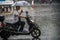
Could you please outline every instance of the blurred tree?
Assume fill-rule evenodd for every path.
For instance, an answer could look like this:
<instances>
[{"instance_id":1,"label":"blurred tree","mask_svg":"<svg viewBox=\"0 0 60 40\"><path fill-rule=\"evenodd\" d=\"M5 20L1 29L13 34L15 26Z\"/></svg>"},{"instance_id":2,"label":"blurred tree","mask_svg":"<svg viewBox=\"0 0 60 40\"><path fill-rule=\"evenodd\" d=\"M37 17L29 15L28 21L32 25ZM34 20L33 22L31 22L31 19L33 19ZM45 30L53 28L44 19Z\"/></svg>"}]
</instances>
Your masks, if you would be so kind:
<instances>
[{"instance_id":1,"label":"blurred tree","mask_svg":"<svg viewBox=\"0 0 60 40\"><path fill-rule=\"evenodd\" d=\"M42 1L40 0L34 0L35 3L40 3Z\"/></svg>"},{"instance_id":2,"label":"blurred tree","mask_svg":"<svg viewBox=\"0 0 60 40\"><path fill-rule=\"evenodd\" d=\"M6 1L4 0L0 0L1 1Z\"/></svg>"},{"instance_id":3,"label":"blurred tree","mask_svg":"<svg viewBox=\"0 0 60 40\"><path fill-rule=\"evenodd\" d=\"M56 2L60 3L60 0L56 0Z\"/></svg>"}]
</instances>

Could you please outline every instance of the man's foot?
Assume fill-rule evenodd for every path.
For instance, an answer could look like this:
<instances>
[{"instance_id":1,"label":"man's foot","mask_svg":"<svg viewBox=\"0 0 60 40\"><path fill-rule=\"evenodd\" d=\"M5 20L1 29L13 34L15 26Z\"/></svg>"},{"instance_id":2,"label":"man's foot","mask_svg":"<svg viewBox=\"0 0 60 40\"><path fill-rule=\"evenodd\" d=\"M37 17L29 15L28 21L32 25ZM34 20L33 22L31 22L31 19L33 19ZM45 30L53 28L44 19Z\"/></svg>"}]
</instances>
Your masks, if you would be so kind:
<instances>
[{"instance_id":1,"label":"man's foot","mask_svg":"<svg viewBox=\"0 0 60 40\"><path fill-rule=\"evenodd\" d=\"M22 32L22 30L19 30L19 32Z\"/></svg>"}]
</instances>

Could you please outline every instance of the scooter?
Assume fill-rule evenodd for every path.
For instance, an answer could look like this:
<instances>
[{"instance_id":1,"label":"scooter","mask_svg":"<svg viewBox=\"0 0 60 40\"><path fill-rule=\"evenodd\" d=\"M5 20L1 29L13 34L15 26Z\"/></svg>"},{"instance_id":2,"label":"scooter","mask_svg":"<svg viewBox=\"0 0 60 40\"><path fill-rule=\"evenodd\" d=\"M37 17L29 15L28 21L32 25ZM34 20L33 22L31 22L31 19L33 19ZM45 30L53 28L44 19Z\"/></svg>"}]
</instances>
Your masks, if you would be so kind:
<instances>
[{"instance_id":1,"label":"scooter","mask_svg":"<svg viewBox=\"0 0 60 40\"><path fill-rule=\"evenodd\" d=\"M32 20L31 19L30 20L31 16L29 16L27 11L26 10L26 15L27 19L26 17L27 23L29 26L29 32L26 31L24 32L25 31L21 32L15 31L15 29L9 27L12 25L14 26L12 27L19 26L17 24L13 23L15 24L7 23L9 24L5 23L6 24L1 23L5 26L3 27L1 24L2 28L0 32L0 36L5 39L9 38L10 35L30 35L30 33L32 37L37 38L41 35L41 32L38 25ZM8 26L7 27L7 25L8 25ZM19 28L20 27L18 27L18 28ZM12 29L13 29L13 30L12 31ZM17 30L18 30L18 29L17 28Z\"/></svg>"}]
</instances>

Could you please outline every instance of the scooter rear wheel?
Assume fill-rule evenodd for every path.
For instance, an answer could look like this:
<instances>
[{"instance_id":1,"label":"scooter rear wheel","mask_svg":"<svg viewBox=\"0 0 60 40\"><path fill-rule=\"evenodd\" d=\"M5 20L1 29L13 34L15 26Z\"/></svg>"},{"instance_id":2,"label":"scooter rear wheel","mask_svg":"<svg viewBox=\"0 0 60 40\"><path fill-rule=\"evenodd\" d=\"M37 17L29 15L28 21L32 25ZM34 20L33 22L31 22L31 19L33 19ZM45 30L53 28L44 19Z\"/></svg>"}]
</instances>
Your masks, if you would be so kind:
<instances>
[{"instance_id":1,"label":"scooter rear wheel","mask_svg":"<svg viewBox=\"0 0 60 40\"><path fill-rule=\"evenodd\" d=\"M0 34L1 38L5 39L9 38L10 34L10 32L3 30L2 30Z\"/></svg>"},{"instance_id":2,"label":"scooter rear wheel","mask_svg":"<svg viewBox=\"0 0 60 40\"><path fill-rule=\"evenodd\" d=\"M9 40L7 38L3 38L2 40Z\"/></svg>"},{"instance_id":3,"label":"scooter rear wheel","mask_svg":"<svg viewBox=\"0 0 60 40\"><path fill-rule=\"evenodd\" d=\"M41 35L41 31L38 29L36 29L31 32L32 37L37 38Z\"/></svg>"}]
</instances>

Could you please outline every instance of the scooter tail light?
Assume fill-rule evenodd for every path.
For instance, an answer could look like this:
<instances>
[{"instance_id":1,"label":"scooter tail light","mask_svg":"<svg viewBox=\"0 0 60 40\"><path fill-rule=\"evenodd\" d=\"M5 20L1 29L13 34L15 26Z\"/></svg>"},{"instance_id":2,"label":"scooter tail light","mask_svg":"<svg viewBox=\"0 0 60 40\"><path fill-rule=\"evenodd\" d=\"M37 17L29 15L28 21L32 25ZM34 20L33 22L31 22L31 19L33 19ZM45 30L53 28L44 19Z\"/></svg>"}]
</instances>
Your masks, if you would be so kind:
<instances>
[{"instance_id":1,"label":"scooter tail light","mask_svg":"<svg viewBox=\"0 0 60 40\"><path fill-rule=\"evenodd\" d=\"M5 26L6 25L0 22L0 28Z\"/></svg>"}]
</instances>

